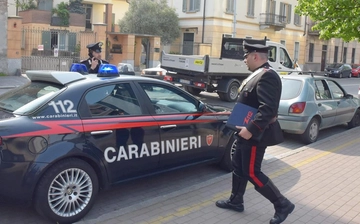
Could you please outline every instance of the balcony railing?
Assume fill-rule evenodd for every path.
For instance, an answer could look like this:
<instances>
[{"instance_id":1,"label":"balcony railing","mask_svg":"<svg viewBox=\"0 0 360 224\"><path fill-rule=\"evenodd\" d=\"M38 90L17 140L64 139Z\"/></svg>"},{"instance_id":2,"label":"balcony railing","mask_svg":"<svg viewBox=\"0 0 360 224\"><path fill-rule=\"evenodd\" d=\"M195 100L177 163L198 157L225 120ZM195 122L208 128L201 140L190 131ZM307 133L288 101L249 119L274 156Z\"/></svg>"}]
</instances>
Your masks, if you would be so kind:
<instances>
[{"instance_id":1,"label":"balcony railing","mask_svg":"<svg viewBox=\"0 0 360 224\"><path fill-rule=\"evenodd\" d=\"M308 26L308 35L315 36L319 36L320 34L319 30L314 30L312 29L315 24L316 26L316 22L310 22Z\"/></svg>"},{"instance_id":2,"label":"balcony railing","mask_svg":"<svg viewBox=\"0 0 360 224\"><path fill-rule=\"evenodd\" d=\"M271 13L260 13L260 25L265 26L272 26L276 28L274 29L280 29L285 28L286 24L287 24L287 20L286 16L278 15Z\"/></svg>"}]
</instances>

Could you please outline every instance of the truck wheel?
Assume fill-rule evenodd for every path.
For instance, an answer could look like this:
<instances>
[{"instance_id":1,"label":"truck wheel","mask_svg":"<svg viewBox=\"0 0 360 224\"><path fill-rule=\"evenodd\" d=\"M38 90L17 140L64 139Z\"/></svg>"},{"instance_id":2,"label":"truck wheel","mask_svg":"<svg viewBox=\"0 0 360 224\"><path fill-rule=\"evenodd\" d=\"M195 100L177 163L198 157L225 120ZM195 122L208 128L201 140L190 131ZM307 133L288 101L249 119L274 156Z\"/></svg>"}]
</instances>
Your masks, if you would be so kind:
<instances>
[{"instance_id":1,"label":"truck wheel","mask_svg":"<svg viewBox=\"0 0 360 224\"><path fill-rule=\"evenodd\" d=\"M35 208L39 214L56 223L73 223L84 217L89 211L93 205L98 192L99 185L97 176L94 170L89 164L82 160L74 158L70 158L59 162L52 166L42 177L36 189L34 200Z\"/></svg>"},{"instance_id":2,"label":"truck wheel","mask_svg":"<svg viewBox=\"0 0 360 224\"><path fill-rule=\"evenodd\" d=\"M188 86L185 86L184 88L185 90L193 95L197 96L203 91L200 89Z\"/></svg>"},{"instance_id":3,"label":"truck wheel","mask_svg":"<svg viewBox=\"0 0 360 224\"><path fill-rule=\"evenodd\" d=\"M229 102L233 102L237 100L238 94L238 90L240 86L239 85L237 82L232 82L229 87L227 93L224 93L218 92L218 94L221 100Z\"/></svg>"}]
</instances>

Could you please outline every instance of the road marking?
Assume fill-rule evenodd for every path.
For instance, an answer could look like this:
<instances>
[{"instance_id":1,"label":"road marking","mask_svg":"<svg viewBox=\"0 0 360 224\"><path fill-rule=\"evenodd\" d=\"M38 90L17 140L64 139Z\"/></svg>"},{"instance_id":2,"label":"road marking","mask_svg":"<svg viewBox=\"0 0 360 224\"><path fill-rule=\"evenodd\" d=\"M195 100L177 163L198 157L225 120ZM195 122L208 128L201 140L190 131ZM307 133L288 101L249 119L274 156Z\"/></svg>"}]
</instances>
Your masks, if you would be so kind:
<instances>
[{"instance_id":1,"label":"road marking","mask_svg":"<svg viewBox=\"0 0 360 224\"><path fill-rule=\"evenodd\" d=\"M221 192L213 196L211 199L197 203L190 206L177 208L176 211L165 216L159 216L145 222L145 223L150 224L161 224L169 221L174 218L184 216L201 209L204 207L214 204L213 202L221 199L226 198L230 195L230 190L226 190L228 191ZM269 178L272 179L280 176L300 167L301 167L317 160L346 147L355 144L360 143L360 139L356 139L346 143L328 150L328 151L320 153L314 156L304 160L292 166L288 166L287 168L281 169L269 175ZM252 184L248 184L246 189L252 188L253 186Z\"/></svg>"}]
</instances>

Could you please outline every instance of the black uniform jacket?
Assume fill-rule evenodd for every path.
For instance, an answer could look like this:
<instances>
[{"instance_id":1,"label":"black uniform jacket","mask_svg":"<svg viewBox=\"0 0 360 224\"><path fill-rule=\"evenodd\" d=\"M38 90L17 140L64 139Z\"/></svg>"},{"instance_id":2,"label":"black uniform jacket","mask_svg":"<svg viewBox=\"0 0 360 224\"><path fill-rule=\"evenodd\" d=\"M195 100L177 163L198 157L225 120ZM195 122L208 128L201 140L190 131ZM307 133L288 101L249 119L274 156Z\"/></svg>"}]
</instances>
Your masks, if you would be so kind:
<instances>
[{"instance_id":1,"label":"black uniform jacket","mask_svg":"<svg viewBox=\"0 0 360 224\"><path fill-rule=\"evenodd\" d=\"M271 69L269 64L265 63L257 70L258 74L246 82L246 83L240 91L238 101L242 103L258 109L258 110L252 121L247 124L247 129L251 132L254 137L256 137L262 134L261 141L256 141L250 139L246 142L253 145L266 146L275 145L284 141L283 134L279 123L276 118L277 117L279 104L282 88L281 80L277 72Z\"/></svg>"},{"instance_id":2,"label":"black uniform jacket","mask_svg":"<svg viewBox=\"0 0 360 224\"><path fill-rule=\"evenodd\" d=\"M98 64L94 70L92 69L91 68L91 60L92 62L91 58L89 58L87 59L82 61L79 63L85 64L88 70L89 74L94 73L98 73L99 68L101 64L108 64L110 63L104 60L98 60Z\"/></svg>"}]
</instances>

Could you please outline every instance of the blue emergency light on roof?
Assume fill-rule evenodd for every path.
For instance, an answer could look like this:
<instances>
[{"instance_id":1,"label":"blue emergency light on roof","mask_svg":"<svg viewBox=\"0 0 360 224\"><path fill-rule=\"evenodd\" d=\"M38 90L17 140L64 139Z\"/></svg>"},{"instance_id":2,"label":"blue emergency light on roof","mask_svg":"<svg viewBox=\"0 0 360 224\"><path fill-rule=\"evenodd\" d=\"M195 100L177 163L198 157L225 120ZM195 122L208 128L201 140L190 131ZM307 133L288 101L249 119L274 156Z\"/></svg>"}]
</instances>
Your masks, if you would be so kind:
<instances>
[{"instance_id":1,"label":"blue emergency light on roof","mask_svg":"<svg viewBox=\"0 0 360 224\"><path fill-rule=\"evenodd\" d=\"M77 63L73 63L70 68L70 71L73 72L79 72L81 74L86 75L88 74L88 70L85 64Z\"/></svg>"},{"instance_id":2,"label":"blue emergency light on roof","mask_svg":"<svg viewBox=\"0 0 360 224\"><path fill-rule=\"evenodd\" d=\"M118 69L116 65L110 64L101 64L99 68L98 75L96 76L101 77L118 77L119 75Z\"/></svg>"}]
</instances>

